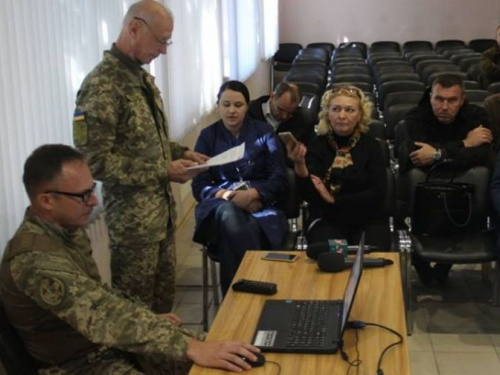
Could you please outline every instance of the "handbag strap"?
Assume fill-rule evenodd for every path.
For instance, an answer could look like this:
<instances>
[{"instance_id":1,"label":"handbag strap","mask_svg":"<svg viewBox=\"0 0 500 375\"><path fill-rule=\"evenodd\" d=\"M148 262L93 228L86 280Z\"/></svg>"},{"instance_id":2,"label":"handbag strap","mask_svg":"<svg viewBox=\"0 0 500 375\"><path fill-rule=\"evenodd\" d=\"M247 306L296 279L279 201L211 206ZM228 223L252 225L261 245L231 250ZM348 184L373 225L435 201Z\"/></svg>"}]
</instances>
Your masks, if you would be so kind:
<instances>
[{"instance_id":1,"label":"handbag strap","mask_svg":"<svg viewBox=\"0 0 500 375\"><path fill-rule=\"evenodd\" d=\"M453 160L451 159L443 159L443 160L433 164L429 170L428 170L425 181L426 183L429 182L431 175L437 170L443 167L444 166L448 166L452 167L450 169L452 173L449 182L453 182L457 172L456 168L453 168L454 164L455 164Z\"/></svg>"},{"instance_id":2,"label":"handbag strap","mask_svg":"<svg viewBox=\"0 0 500 375\"><path fill-rule=\"evenodd\" d=\"M443 203L447 217L452 224L457 227L463 227L467 226L470 222L472 215L472 202L471 193L469 192L467 193L468 203L468 215L466 219L465 219L463 223L458 223L452 216L448 207L447 196L446 194L442 194Z\"/></svg>"}]
</instances>

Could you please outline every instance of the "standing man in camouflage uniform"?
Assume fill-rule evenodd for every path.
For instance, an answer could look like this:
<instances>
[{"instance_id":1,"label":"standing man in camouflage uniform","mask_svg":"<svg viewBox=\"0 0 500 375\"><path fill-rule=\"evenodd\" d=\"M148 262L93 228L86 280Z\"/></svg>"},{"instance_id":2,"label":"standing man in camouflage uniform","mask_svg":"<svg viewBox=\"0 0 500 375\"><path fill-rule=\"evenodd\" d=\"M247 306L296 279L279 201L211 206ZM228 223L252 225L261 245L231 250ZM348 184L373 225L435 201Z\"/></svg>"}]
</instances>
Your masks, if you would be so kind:
<instances>
[{"instance_id":1,"label":"standing man in camouflage uniform","mask_svg":"<svg viewBox=\"0 0 500 375\"><path fill-rule=\"evenodd\" d=\"M104 53L104 58L84 80L78 93L73 125L75 145L87 158L94 176L103 183L105 214L111 242L111 266L113 286L122 290L131 296L138 297L155 312L162 313L171 311L174 299L175 277L175 251L174 236L176 216L170 182L185 183L201 170L188 170L187 167L207 161L206 157L169 140L168 125L160 93L152 76L140 66L148 64L161 54L165 54L173 31L173 17L170 11L158 2L151 0L142 0L132 5L125 16L121 33L112 48Z\"/></svg>"},{"instance_id":2,"label":"standing man in camouflage uniform","mask_svg":"<svg viewBox=\"0 0 500 375\"><path fill-rule=\"evenodd\" d=\"M143 305L124 298L121 292L110 288L102 282L91 254L90 240L82 228L87 222L97 200L94 194L95 183L82 154L66 145L45 145L34 151L25 163L23 181L31 203L17 232L7 245L0 268L0 293L8 319L18 332L31 356L41 364L41 374L76 375L169 374L167 360L189 360L201 366L218 368L233 371L250 370L251 366L240 357L247 357L254 362L258 348L242 342L200 342L194 333L179 326L181 320L173 314L155 314Z\"/></svg>"}]
</instances>

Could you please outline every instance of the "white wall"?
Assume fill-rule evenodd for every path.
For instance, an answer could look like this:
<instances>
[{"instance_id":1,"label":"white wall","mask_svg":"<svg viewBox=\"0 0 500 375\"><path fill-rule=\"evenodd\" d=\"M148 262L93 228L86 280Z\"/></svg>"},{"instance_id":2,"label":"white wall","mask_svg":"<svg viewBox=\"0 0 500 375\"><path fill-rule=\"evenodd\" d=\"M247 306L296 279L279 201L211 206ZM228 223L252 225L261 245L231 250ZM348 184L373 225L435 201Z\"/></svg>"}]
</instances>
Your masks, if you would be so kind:
<instances>
[{"instance_id":1,"label":"white wall","mask_svg":"<svg viewBox=\"0 0 500 375\"><path fill-rule=\"evenodd\" d=\"M411 40L429 40L433 42L444 39L459 39L467 41L477 38L494 38L496 28L500 21L500 0L352 0L348 1L328 0L280 0L279 15L280 43L295 42L305 45L312 42L333 42L336 46L346 38L350 41L362 41L369 44L378 40L392 40L400 42Z\"/></svg>"}]
</instances>

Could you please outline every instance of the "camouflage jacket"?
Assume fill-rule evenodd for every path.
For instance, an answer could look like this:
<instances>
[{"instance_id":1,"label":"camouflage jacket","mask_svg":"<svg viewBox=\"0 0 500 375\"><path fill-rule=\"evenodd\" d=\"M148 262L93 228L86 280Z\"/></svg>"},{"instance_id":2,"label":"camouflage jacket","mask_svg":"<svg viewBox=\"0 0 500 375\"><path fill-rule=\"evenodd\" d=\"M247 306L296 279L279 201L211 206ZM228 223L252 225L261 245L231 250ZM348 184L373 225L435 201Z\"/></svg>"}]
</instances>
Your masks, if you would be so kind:
<instances>
[{"instance_id":1,"label":"camouflage jacket","mask_svg":"<svg viewBox=\"0 0 500 375\"><path fill-rule=\"evenodd\" d=\"M0 269L0 291L7 315L12 325L16 327L32 356L45 364L55 365L84 356L102 347L112 347L129 352L175 359L184 359L188 342L192 333L172 325L168 320L151 312L142 306L121 297L120 293L102 283L92 256L89 238L82 229L71 232L42 220L28 211L23 222L15 235L7 245Z\"/></svg>"},{"instance_id":2,"label":"camouflage jacket","mask_svg":"<svg viewBox=\"0 0 500 375\"><path fill-rule=\"evenodd\" d=\"M132 245L157 242L165 238L167 225L173 226L175 222L175 208L167 173L167 165L171 160L181 158L185 148L174 142L169 142L168 125L160 93L154 82L154 78L142 68L138 62L123 54L114 45L111 50L104 53L104 58L84 80L77 96L73 127L74 142L76 147L85 154L94 177L103 182L103 190L106 221L110 232L110 238L113 244Z\"/></svg>"}]
</instances>

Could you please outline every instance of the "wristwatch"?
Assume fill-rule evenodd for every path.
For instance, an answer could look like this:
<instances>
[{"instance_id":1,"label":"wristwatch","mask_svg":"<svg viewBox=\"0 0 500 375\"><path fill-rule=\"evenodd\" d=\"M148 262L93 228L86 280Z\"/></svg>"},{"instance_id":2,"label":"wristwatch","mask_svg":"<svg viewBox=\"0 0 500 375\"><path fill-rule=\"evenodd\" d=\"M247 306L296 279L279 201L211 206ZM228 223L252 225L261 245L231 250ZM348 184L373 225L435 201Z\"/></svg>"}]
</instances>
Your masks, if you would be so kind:
<instances>
[{"instance_id":1,"label":"wristwatch","mask_svg":"<svg viewBox=\"0 0 500 375\"><path fill-rule=\"evenodd\" d=\"M441 149L435 149L433 157L434 161L438 161L440 160L442 156L442 152Z\"/></svg>"}]
</instances>

